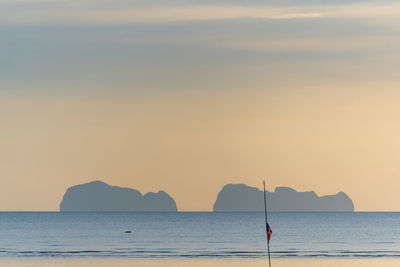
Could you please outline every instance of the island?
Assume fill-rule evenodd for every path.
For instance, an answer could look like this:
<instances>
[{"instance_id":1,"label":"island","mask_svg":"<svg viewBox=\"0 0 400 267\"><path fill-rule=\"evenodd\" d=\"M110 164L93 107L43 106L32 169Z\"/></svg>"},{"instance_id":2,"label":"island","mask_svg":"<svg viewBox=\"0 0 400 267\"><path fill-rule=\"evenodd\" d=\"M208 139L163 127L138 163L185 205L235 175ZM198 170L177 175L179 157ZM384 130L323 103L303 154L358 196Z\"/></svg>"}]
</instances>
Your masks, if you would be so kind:
<instances>
[{"instance_id":1,"label":"island","mask_svg":"<svg viewBox=\"0 0 400 267\"><path fill-rule=\"evenodd\" d=\"M354 211L354 206L353 202L349 196L343 192L340 192L334 195L323 196L319 197L314 191L300 192L288 187L276 187L275 192L266 192L268 211L331 211L350 212ZM224 211L264 211L263 192L257 188L248 186L244 184L226 184L218 194L218 196L214 204L213 212Z\"/></svg>"},{"instance_id":2,"label":"island","mask_svg":"<svg viewBox=\"0 0 400 267\"><path fill-rule=\"evenodd\" d=\"M150 192L143 195L137 190L128 188L124 188L116 186L111 186L101 181L96 180L88 183L73 186L67 189L60 204L60 212L73 211L121 211L125 212L132 211L177 211L177 207L174 199L165 192L161 191L154 193Z\"/></svg>"}]
</instances>

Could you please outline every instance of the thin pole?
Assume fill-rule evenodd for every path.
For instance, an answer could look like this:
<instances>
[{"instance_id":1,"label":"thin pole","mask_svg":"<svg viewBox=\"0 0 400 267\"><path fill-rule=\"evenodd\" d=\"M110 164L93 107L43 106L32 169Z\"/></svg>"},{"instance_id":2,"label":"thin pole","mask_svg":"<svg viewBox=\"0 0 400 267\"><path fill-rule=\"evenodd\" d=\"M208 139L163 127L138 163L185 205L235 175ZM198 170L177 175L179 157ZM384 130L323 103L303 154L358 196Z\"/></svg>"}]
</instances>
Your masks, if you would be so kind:
<instances>
[{"instance_id":1,"label":"thin pole","mask_svg":"<svg viewBox=\"0 0 400 267\"><path fill-rule=\"evenodd\" d=\"M264 195L264 205L265 219L265 223L267 238L268 253L269 267L271 267L271 266L270 249L268 237L268 222L267 213L266 198L265 181L264 179L263 183Z\"/></svg>"}]
</instances>

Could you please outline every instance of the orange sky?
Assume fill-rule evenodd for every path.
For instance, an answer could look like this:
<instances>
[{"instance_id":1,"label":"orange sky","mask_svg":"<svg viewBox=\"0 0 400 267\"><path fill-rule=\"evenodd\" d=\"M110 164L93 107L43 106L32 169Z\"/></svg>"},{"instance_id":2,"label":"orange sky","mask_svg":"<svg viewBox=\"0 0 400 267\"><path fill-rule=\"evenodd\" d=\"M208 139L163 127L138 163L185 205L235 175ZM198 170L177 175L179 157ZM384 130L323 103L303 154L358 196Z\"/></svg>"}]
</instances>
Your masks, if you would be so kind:
<instances>
[{"instance_id":1,"label":"orange sky","mask_svg":"<svg viewBox=\"0 0 400 267\"><path fill-rule=\"evenodd\" d=\"M395 123L400 112L398 105L399 96L397 92L364 90L363 94L332 89L319 91L305 89L283 94L259 92L246 94L232 91L220 93L213 92L154 94L128 98L102 98L92 99L50 98L22 99L3 101L0 110L8 116L2 117L1 147L1 178L0 210L56 210L66 187L98 178L110 184L135 188L143 192L165 190L174 197L180 210L211 210L219 190L225 183L243 183L260 188L262 179L267 179L269 191L278 186L290 186L298 190L314 190L320 195L344 191L352 197L357 210L396 210L400 197L397 193L398 186L400 143L400 126Z\"/></svg>"},{"instance_id":2,"label":"orange sky","mask_svg":"<svg viewBox=\"0 0 400 267\"><path fill-rule=\"evenodd\" d=\"M296 5L291 1L202 2L160 1L83 0L72 4L68 1L29 0L13 1L0 1L0 191L0 210L57 210L64 192L70 186L98 179L113 185L135 188L143 192L165 190L175 199L180 210L211 210L219 190L227 183L241 183L261 187L262 179L266 179L269 191L278 186L289 186L300 191L315 190L320 196L345 191L354 200L356 211L399 211L400 165L400 91L400 41L399 4L389 0L359 1L304 1Z\"/></svg>"}]
</instances>

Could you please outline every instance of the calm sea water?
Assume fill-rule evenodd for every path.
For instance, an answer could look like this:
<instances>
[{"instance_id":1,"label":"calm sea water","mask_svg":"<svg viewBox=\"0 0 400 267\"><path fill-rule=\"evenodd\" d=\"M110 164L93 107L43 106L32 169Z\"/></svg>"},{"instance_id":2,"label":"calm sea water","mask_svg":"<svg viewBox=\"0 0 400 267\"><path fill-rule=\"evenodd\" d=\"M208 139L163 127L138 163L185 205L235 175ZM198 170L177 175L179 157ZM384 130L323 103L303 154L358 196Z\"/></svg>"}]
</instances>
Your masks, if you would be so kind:
<instances>
[{"instance_id":1,"label":"calm sea water","mask_svg":"<svg viewBox=\"0 0 400 267\"><path fill-rule=\"evenodd\" d=\"M256 212L212 213L111 213L64 213L52 212L12 213L2 212L0 216L0 257L122 257L145 258L188 257L226 257L252 258L266 257L266 245L264 219L264 214ZM400 257L400 213L289 213L273 212L268 215L273 233L270 244L273 257Z\"/></svg>"}]
</instances>

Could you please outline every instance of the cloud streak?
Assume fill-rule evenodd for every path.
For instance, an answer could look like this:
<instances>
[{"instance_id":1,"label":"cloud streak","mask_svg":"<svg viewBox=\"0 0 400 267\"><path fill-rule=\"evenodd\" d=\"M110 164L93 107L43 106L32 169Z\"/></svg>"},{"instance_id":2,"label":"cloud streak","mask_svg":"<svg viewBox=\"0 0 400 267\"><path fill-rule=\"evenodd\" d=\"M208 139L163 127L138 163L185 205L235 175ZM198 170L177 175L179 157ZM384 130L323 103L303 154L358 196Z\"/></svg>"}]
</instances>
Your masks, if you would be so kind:
<instances>
[{"instance_id":1,"label":"cloud streak","mask_svg":"<svg viewBox=\"0 0 400 267\"><path fill-rule=\"evenodd\" d=\"M65 12L58 10L21 10L14 13L2 12L0 19L0 23L37 23L41 24L48 23L62 23L75 24L79 23L88 24L123 24L173 22L188 21L197 21L218 20L250 18L251 19L296 19L319 18L325 15L321 12L317 12L297 11L291 12L282 8L230 6L193 6L189 7L149 7L107 10L72 10Z\"/></svg>"},{"instance_id":2,"label":"cloud streak","mask_svg":"<svg viewBox=\"0 0 400 267\"><path fill-rule=\"evenodd\" d=\"M242 19L282 20L349 17L374 17L378 16L395 17L400 17L400 4L396 3L381 4L375 3L358 3L342 5L327 5L283 6L275 6L266 4L260 5L251 4L245 5L232 4L206 5L195 2L191 4L172 3L168 6L156 2L142 3L133 3L129 5L117 1L112 5L107 1L103 1L98 4L89 0L76 3L72 3L65 1L19 1L15 2L5 1L0 1L0 24L25 24L29 23L40 24L52 23L67 24L127 24L195 21Z\"/></svg>"}]
</instances>

